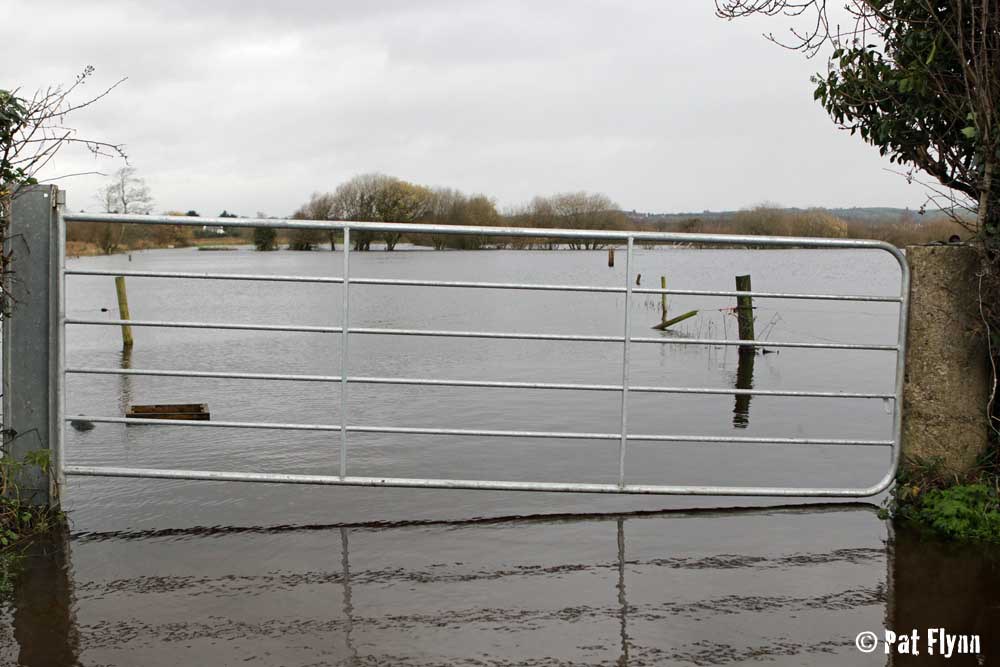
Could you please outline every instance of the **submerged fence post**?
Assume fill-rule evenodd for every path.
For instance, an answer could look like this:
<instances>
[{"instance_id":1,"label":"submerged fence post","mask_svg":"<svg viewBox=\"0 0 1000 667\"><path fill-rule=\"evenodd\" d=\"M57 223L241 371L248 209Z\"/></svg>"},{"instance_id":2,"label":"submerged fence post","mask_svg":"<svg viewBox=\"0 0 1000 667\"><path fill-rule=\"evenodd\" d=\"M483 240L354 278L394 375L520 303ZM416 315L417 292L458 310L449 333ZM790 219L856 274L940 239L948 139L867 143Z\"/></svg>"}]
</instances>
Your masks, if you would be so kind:
<instances>
[{"instance_id":1,"label":"submerged fence post","mask_svg":"<svg viewBox=\"0 0 1000 667\"><path fill-rule=\"evenodd\" d=\"M668 307L667 306L667 296L665 291L661 295L661 323L666 322L667 320ZM660 285L662 290L666 290L666 277L661 275L660 278Z\"/></svg>"},{"instance_id":2,"label":"submerged fence post","mask_svg":"<svg viewBox=\"0 0 1000 667\"><path fill-rule=\"evenodd\" d=\"M745 391L735 394L734 398L733 423L733 428L747 428L749 424L751 393L746 392L753 389L754 367L756 352L752 347L741 346L738 350L737 372L735 389Z\"/></svg>"},{"instance_id":3,"label":"submerged fence post","mask_svg":"<svg viewBox=\"0 0 1000 667\"><path fill-rule=\"evenodd\" d=\"M653 326L652 329L663 331L673 325L695 316L699 313L697 310L689 311L670 319L667 318L668 308L666 291L666 277L661 275L660 279L661 293L661 320L659 324Z\"/></svg>"},{"instance_id":4,"label":"submerged fence post","mask_svg":"<svg viewBox=\"0 0 1000 667\"><path fill-rule=\"evenodd\" d=\"M61 224L60 191L52 184L22 187L12 202L10 223L2 252L9 258L4 278L3 313L3 432L5 493L36 505L58 506L63 420L61 377L63 363L62 324L64 313L62 268L65 254L65 233Z\"/></svg>"},{"instance_id":5,"label":"submerged fence post","mask_svg":"<svg viewBox=\"0 0 1000 667\"><path fill-rule=\"evenodd\" d=\"M120 320L130 320L130 315L127 297L125 278L124 276L116 276L115 281ZM129 350L133 345L133 339L131 325L123 324L121 328L123 348Z\"/></svg>"},{"instance_id":6,"label":"submerged fence post","mask_svg":"<svg viewBox=\"0 0 1000 667\"><path fill-rule=\"evenodd\" d=\"M754 331L753 304L751 296L742 296L737 296L737 308L738 330L740 340L754 340L755 335ZM735 277L736 287L736 291L743 292L751 292L751 275L743 275ZM740 349L753 348L749 345L741 345Z\"/></svg>"}]
</instances>

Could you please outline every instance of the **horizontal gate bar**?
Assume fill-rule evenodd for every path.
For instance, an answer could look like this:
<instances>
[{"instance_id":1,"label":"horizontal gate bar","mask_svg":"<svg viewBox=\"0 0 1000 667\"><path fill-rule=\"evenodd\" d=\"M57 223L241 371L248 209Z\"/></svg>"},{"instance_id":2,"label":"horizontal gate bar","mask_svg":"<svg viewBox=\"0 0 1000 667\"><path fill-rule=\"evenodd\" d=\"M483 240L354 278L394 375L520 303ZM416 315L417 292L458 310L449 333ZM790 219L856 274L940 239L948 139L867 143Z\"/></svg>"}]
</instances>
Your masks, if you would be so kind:
<instances>
[{"instance_id":1,"label":"horizontal gate bar","mask_svg":"<svg viewBox=\"0 0 1000 667\"><path fill-rule=\"evenodd\" d=\"M566 341L623 343L623 336L575 335L439 330L432 330L350 327L348 333L363 335L386 335L492 339ZM835 349L881 351L897 351L899 345L795 342L778 341L651 337L632 337L630 342L687 345L781 347L790 348ZM343 330L339 327L238 324L199 322L183 322L136 320L66 318L66 324L115 326L129 325L133 326L280 331L326 333L339 333Z\"/></svg>"},{"instance_id":2,"label":"horizontal gate bar","mask_svg":"<svg viewBox=\"0 0 1000 667\"><path fill-rule=\"evenodd\" d=\"M599 391L620 392L623 386L612 384L591 384L439 379L391 377L348 376L349 383L400 385L558 390ZM201 371L146 369L124 369L89 367L70 367L64 372L76 374L96 374L171 377L211 378L226 379L325 382L334 383L342 381L340 375L318 375ZM803 390L779 390L656 386L629 386L630 392L689 394L707 394L794 397L848 398L855 399L895 399L894 393L854 392L823 392Z\"/></svg>"},{"instance_id":3,"label":"horizontal gate bar","mask_svg":"<svg viewBox=\"0 0 1000 667\"><path fill-rule=\"evenodd\" d=\"M535 431L498 430L484 429L451 429L416 427L348 425L345 431L360 433L382 433L461 436L601 440L619 440L622 433ZM725 443L823 445L869 446L892 446L893 440L866 440L801 438L685 435L628 434L627 440L658 442L702 442ZM77 415L66 417L66 421L87 421L97 423L108 423L165 426L183 426L229 428L246 428L288 430L341 431L340 425L282 423L155 419Z\"/></svg>"},{"instance_id":4,"label":"horizontal gate bar","mask_svg":"<svg viewBox=\"0 0 1000 667\"><path fill-rule=\"evenodd\" d=\"M118 375L207 378L257 380L320 382L328 382L333 383L341 381L341 376L296 374L228 372L171 370L155 369L122 369L91 367L67 367L64 372L72 374L99 374ZM355 382L355 378L348 377L349 382Z\"/></svg>"},{"instance_id":5,"label":"horizontal gate bar","mask_svg":"<svg viewBox=\"0 0 1000 667\"><path fill-rule=\"evenodd\" d=\"M279 325L232 323L193 322L141 320L110 320L79 318L72 318L66 317L65 324L111 326L120 326L124 325L135 326L174 328L215 329L226 330L249 330L318 333L341 333L342 327L307 326L303 325Z\"/></svg>"},{"instance_id":6,"label":"horizontal gate bar","mask_svg":"<svg viewBox=\"0 0 1000 667\"><path fill-rule=\"evenodd\" d=\"M207 428L230 428L284 430L339 432L341 429L340 425L266 422L251 422L208 420L157 419L141 418L107 417L84 415L65 416L64 421L69 422L84 422L168 426L195 426Z\"/></svg>"},{"instance_id":7,"label":"horizontal gate bar","mask_svg":"<svg viewBox=\"0 0 1000 667\"><path fill-rule=\"evenodd\" d=\"M65 475L83 476L195 480L203 481L276 483L346 486L357 486L515 491L666 495L827 497L864 497L877 494L886 488L891 480L888 476L875 486L864 488L798 488L776 487L702 486L685 486L620 484L529 482L447 479L422 479L379 477L365 477L271 473L235 472L65 465Z\"/></svg>"},{"instance_id":8,"label":"horizontal gate bar","mask_svg":"<svg viewBox=\"0 0 1000 667\"><path fill-rule=\"evenodd\" d=\"M828 392L801 390L777 390L755 389L721 388L691 387L643 386L630 386L629 391L634 392L684 394L704 394L791 397L843 398L856 399L895 399L894 395L890 393L842 392Z\"/></svg>"},{"instance_id":9,"label":"horizontal gate bar","mask_svg":"<svg viewBox=\"0 0 1000 667\"><path fill-rule=\"evenodd\" d=\"M195 272L167 272L132 270L123 271L109 270L65 269L65 275L96 276L115 276L184 279L198 279L248 281L290 282L315 283L330 283L339 284L344 281L341 277L308 276L300 275L265 274L246 274Z\"/></svg>"},{"instance_id":10,"label":"horizontal gate bar","mask_svg":"<svg viewBox=\"0 0 1000 667\"><path fill-rule=\"evenodd\" d=\"M530 437L572 439L615 440L621 439L621 433L585 433L563 432L486 430L470 429L443 429L412 427L352 426L348 425L347 432L388 433L434 435L451 435L513 437ZM626 439L638 441L738 443L765 444L841 445L874 446L892 446L893 440L865 440L743 437L739 436L666 435L628 434Z\"/></svg>"},{"instance_id":11,"label":"horizontal gate bar","mask_svg":"<svg viewBox=\"0 0 1000 667\"><path fill-rule=\"evenodd\" d=\"M637 243L648 241L670 243L692 243L727 246L755 246L866 249L880 250L893 254L901 263L906 261L900 250L889 243L875 240L801 237L738 235L668 232L500 227L335 220L326 221L258 218L224 218L71 212L66 210L62 218L67 222L125 223L146 225L217 226L236 228L306 229L367 231L379 233L393 232L419 234L464 235L501 237L587 239L626 242L631 238Z\"/></svg>"},{"instance_id":12,"label":"horizontal gate bar","mask_svg":"<svg viewBox=\"0 0 1000 667\"><path fill-rule=\"evenodd\" d=\"M642 343L654 343L685 345L734 346L748 346L775 348L781 347L788 348L829 349L880 351L895 351L899 349L898 345L874 344L820 343L791 342L762 340L737 340L715 339L633 337L631 342Z\"/></svg>"},{"instance_id":13,"label":"horizontal gate bar","mask_svg":"<svg viewBox=\"0 0 1000 667\"><path fill-rule=\"evenodd\" d=\"M498 289L607 293L625 293L626 288L611 286L588 286L526 283L506 283L463 281L445 281L369 278L351 278L351 284L374 285ZM73 269L64 271L68 275L146 277L157 278L233 280L341 284L344 280L340 277L322 277L291 275L242 274L187 272L126 271ZM902 299L898 296L789 293L719 290L698 290L635 288L632 293L728 297L747 296L759 298L881 302L898 303Z\"/></svg>"},{"instance_id":14,"label":"horizontal gate bar","mask_svg":"<svg viewBox=\"0 0 1000 667\"><path fill-rule=\"evenodd\" d=\"M867 295L815 294L721 290L662 289L654 288L635 288L632 293L647 294L657 294L720 297L730 297L747 296L760 298L818 300L878 302L901 303L901 296Z\"/></svg>"},{"instance_id":15,"label":"horizontal gate bar","mask_svg":"<svg viewBox=\"0 0 1000 667\"><path fill-rule=\"evenodd\" d=\"M621 336L542 334L490 332L377 328L349 328L352 334L415 336L469 338L532 340L555 340L620 343L625 339ZM747 346L803 348L896 351L898 346L892 345L788 342L772 341L655 337L630 337L631 342L644 343L733 346Z\"/></svg>"}]
</instances>

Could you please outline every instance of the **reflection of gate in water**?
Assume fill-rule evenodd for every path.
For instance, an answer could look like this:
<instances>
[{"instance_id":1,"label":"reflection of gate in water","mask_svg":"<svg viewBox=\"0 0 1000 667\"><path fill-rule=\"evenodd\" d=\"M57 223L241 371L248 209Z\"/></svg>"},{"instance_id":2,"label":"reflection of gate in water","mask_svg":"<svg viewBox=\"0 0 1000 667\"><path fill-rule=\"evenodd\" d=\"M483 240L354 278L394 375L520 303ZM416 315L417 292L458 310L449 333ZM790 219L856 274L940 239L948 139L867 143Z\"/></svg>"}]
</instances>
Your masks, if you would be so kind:
<instances>
[{"instance_id":1,"label":"reflection of gate in water","mask_svg":"<svg viewBox=\"0 0 1000 667\"><path fill-rule=\"evenodd\" d=\"M981 664L990 664L1000 649L995 602L1000 576L989 551L961 549L906 531L884 533L871 505L840 504L833 506L544 517L508 517L483 521L297 526L224 526L48 534L31 546L8 600L4 654L25 667L117 661L174 664L186 650L196 662L205 646L179 637L220 638L221 655L234 663L251 651L271 651L271 661L302 659L300 644L310 643L325 660L347 664L448 662L447 632L480 639L477 658L501 664L525 663L523 646L543 646L533 663L732 664L735 655L782 664L856 663L856 627L959 628L982 638ZM198 558L239 548L252 555L271 554L278 543L310 556L279 567L264 557L250 571L238 560ZM462 562L439 568L440 552L464 543ZM302 622L276 644L275 629ZM423 614L408 616L400 612L417 599ZM114 578L108 578L107 554L118 555ZM292 600L302 602L302 617L288 618ZM574 642L580 628L598 641ZM393 641L408 641L406 656L399 655ZM315 535L304 551L295 536ZM769 526L776 528L764 545L758 537ZM392 555L386 562L371 562L379 553ZM505 538L480 531L495 526ZM588 613L570 618L566 611L583 609ZM513 545L530 545L530 549L507 551ZM693 531L676 522L700 524Z\"/></svg>"},{"instance_id":2,"label":"reflection of gate in water","mask_svg":"<svg viewBox=\"0 0 1000 667\"><path fill-rule=\"evenodd\" d=\"M60 239L64 239L66 222L150 224L215 225L242 228L312 229L344 232L342 277L66 269L64 253L57 259L56 298L63 302L66 275L126 276L145 279L183 279L335 284L342 285L341 326L333 327L222 322L84 319L66 317L64 304L59 310L58 338L64 338L66 325L156 327L338 334L342 366L339 376L169 369L66 367L64 350L57 354L58 397L54 408L60 424L55 440L55 467L60 483L64 475L367 486L642 494L862 497L878 494L892 482L898 460L901 425L901 400L909 277L905 258L898 249L886 243L861 240L583 230L499 228L361 222L192 218L69 213L58 210L55 219ZM322 475L65 465L61 448L66 420L63 385L66 373L290 381L340 384L340 424L219 421L167 421L93 415L71 417L98 423L145 424L162 427L265 429L339 432L339 475ZM879 351L896 355L894 392L834 392L754 389L745 367L740 370L736 388L631 385L629 381L630 345L688 345L745 346L763 342L676 337L645 337L632 335L629 312L634 294L663 294L859 302L882 302L898 304L897 343L889 345L788 341L766 341L768 348L814 348L844 351ZM571 240L587 238L626 245L625 282L619 287L518 283L498 283L350 277L351 232L460 234L493 237L529 237ZM900 264L901 278L899 295L857 295L661 289L633 287L629 267L634 241L734 246L863 249L890 253ZM618 483L599 483L372 477L349 476L349 433L385 433L431 435L449 437L579 439L617 442L618 448ZM594 292L625 296L621 336L355 327L350 324L350 288L385 284L405 289L442 289L523 290L547 292ZM604 343L622 345L621 384L589 384L464 380L406 377L363 377L350 375L350 336L412 336ZM620 428L617 432L573 432L430 428L349 423L346 393L350 384L522 389L526 391L614 392L621 395ZM889 448L886 472L877 484L864 488L700 486L630 484L624 473L629 441L720 443L741 443L764 446L871 446ZM630 393L734 395L737 401L736 418L752 396L871 399L893 402L892 437L868 440L819 438L715 436L673 433L633 433L628 431L628 400Z\"/></svg>"}]
</instances>

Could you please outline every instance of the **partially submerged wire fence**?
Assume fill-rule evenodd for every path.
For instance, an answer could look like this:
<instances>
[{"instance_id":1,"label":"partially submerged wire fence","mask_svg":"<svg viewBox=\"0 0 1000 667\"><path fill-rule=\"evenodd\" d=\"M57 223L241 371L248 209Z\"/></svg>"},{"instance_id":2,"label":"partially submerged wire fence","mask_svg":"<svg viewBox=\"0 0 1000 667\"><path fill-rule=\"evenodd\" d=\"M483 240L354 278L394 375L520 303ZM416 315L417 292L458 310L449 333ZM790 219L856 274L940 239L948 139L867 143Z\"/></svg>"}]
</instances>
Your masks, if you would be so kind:
<instances>
[{"instance_id":1,"label":"partially submerged wire fence","mask_svg":"<svg viewBox=\"0 0 1000 667\"><path fill-rule=\"evenodd\" d=\"M115 320L66 317L64 307L60 315L61 326L74 325L157 327L339 334L342 370L339 375L320 375L164 369L126 369L66 366L64 353L59 356L58 381L64 386L66 374L119 375L340 383L340 424L142 419L93 415L65 417L65 392L60 391L60 428L72 419L106 423L223 428L340 432L339 475L314 475L65 465L61 451L55 458L60 480L66 475L368 486L645 494L859 497L875 495L891 484L898 463L901 427L901 404L910 273L903 255L896 247L879 241L587 230L533 229L332 221L181 218L177 217L64 213L57 221L63 238L67 222L210 225L251 228L317 229L343 232L343 276L335 277L253 274L66 269L63 258L56 278L62 300L67 276L122 276L144 278L334 284L342 285L341 327L191 321ZM632 336L630 314L634 294L646 294L895 303L899 309L896 344L854 344L827 342L766 341L767 347L887 352L896 356L893 392L849 392L631 385L629 381L631 344L739 346L765 345L764 341ZM352 231L598 240L626 245L625 284L619 287L350 277L350 236ZM888 252L898 261L901 272L899 295L820 294L715 290L687 290L632 287L630 268L636 241L724 246L843 248ZM349 433L383 433L494 438L544 438L612 441L618 443L618 483L568 483L349 476ZM350 321L351 286L384 285L415 288L509 290L622 294L626 298L621 336L516 332L356 327ZM622 345L620 384L559 383L369 376L350 376L350 337L375 335L606 343ZM621 398L619 428L613 432L578 432L440 428L350 424L347 399L350 384L551 390L619 393ZM629 484L625 474L629 441L727 443L816 446L870 446L890 448L886 474L874 486L859 488L704 486ZM632 434L628 428L628 399L630 393L877 399L893 402L892 438L881 439L713 436L701 434Z\"/></svg>"}]
</instances>

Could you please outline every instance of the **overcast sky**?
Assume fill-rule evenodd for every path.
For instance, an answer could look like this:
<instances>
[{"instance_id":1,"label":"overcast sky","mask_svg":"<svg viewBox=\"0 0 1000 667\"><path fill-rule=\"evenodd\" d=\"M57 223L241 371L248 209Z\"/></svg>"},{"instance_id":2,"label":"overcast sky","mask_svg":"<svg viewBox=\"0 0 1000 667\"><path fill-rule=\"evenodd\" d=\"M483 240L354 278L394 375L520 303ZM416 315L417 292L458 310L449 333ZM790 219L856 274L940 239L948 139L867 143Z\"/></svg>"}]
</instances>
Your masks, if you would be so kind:
<instances>
[{"instance_id":1,"label":"overcast sky","mask_svg":"<svg viewBox=\"0 0 1000 667\"><path fill-rule=\"evenodd\" d=\"M670 212L733 209L768 201L788 206L919 206L924 198L921 186L907 184L873 148L835 128L813 97L809 76L826 65L768 43L760 33L786 30L791 24L775 18L728 22L715 17L711 0L491 0L386 0L98 2L0 0L4 33L0 48L0 87L28 90L71 79L87 64L97 69L84 91L92 93L124 76L129 80L100 103L71 119L82 135L126 144L131 162L151 186L158 211L195 209L207 216L221 212L289 214L314 191L331 190L354 174L376 170L418 183L486 193L504 208L540 194L581 190L604 192L625 209ZM95 209L100 176L64 179L71 207ZM66 151L47 175L90 170L113 171L118 165Z\"/></svg>"}]
</instances>

